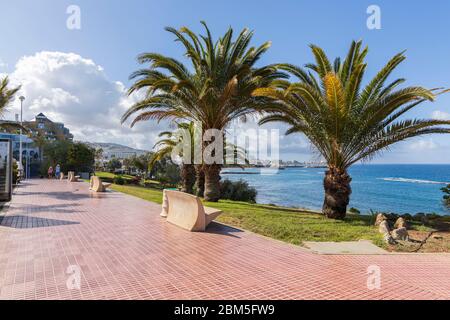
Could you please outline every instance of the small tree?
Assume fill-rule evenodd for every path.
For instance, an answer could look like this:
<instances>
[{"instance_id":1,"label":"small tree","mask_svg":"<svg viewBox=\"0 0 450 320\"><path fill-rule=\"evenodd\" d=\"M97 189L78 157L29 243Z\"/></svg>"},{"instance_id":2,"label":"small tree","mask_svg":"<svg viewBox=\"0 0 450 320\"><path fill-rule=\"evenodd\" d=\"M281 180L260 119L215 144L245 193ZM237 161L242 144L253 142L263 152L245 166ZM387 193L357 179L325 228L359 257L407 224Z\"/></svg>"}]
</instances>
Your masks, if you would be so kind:
<instances>
[{"instance_id":1,"label":"small tree","mask_svg":"<svg viewBox=\"0 0 450 320\"><path fill-rule=\"evenodd\" d=\"M42 151L41 151L44 156L41 166L41 175L46 175L48 167L50 166L54 167L58 164L60 164L62 173L68 171L68 153L73 143L69 141L54 141L43 144Z\"/></svg>"},{"instance_id":2,"label":"small tree","mask_svg":"<svg viewBox=\"0 0 450 320\"><path fill-rule=\"evenodd\" d=\"M68 151L67 158L68 168L71 170L81 172L93 172L93 169L95 161L95 153L94 149L82 143L73 143Z\"/></svg>"},{"instance_id":3,"label":"small tree","mask_svg":"<svg viewBox=\"0 0 450 320\"><path fill-rule=\"evenodd\" d=\"M144 173L144 179L148 177L149 167L150 162L152 157L153 157L153 153L148 152L144 154L139 156L135 156L130 159L131 166L132 166Z\"/></svg>"},{"instance_id":4,"label":"small tree","mask_svg":"<svg viewBox=\"0 0 450 320\"><path fill-rule=\"evenodd\" d=\"M100 169L102 166L103 153L103 149L101 148L97 148L94 153L95 161L95 166L96 170Z\"/></svg>"},{"instance_id":5,"label":"small tree","mask_svg":"<svg viewBox=\"0 0 450 320\"><path fill-rule=\"evenodd\" d=\"M174 186L178 184L181 180L180 169L178 165L172 162L169 156L166 156L161 159L155 162L151 170L151 175L157 180L164 184Z\"/></svg>"},{"instance_id":6,"label":"small tree","mask_svg":"<svg viewBox=\"0 0 450 320\"><path fill-rule=\"evenodd\" d=\"M108 171L114 173L116 169L120 169L122 166L122 164L119 159L113 158L106 164Z\"/></svg>"}]
</instances>

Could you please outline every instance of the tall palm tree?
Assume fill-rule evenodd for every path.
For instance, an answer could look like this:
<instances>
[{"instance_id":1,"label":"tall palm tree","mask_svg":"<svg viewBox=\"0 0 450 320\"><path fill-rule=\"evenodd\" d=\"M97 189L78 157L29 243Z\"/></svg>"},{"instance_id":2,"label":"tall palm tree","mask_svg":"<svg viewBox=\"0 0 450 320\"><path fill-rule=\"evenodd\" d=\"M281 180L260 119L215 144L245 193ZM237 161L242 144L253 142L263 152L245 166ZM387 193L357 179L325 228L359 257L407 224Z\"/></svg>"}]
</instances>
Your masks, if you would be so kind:
<instances>
[{"instance_id":1,"label":"tall palm tree","mask_svg":"<svg viewBox=\"0 0 450 320\"><path fill-rule=\"evenodd\" d=\"M242 118L274 103L270 98L261 95L257 96L252 95L253 91L259 88L272 87L275 80L286 77L284 73L278 72L276 64L259 67L254 66L260 57L270 48L270 42L265 43L258 47L249 47L253 33L247 29L242 30L235 40L233 37L233 29L229 28L227 32L215 42L206 24L202 22L205 29L206 35L197 35L185 26L179 30L172 28L165 28L184 46L185 56L189 59L190 67L186 66L176 59L155 53L142 53L138 58L139 63L144 64L148 63L150 67L134 72L130 78L136 80L130 89L129 94L142 89L146 90L146 97L128 110L122 117L122 122L135 115L131 126L138 122L147 120L180 119L201 123L203 132L209 129L217 129L223 131L233 119ZM219 182L222 163L204 163L202 167L205 175L205 199L209 201L218 201L220 194ZM204 148L211 142L202 142Z\"/></svg>"},{"instance_id":2,"label":"tall palm tree","mask_svg":"<svg viewBox=\"0 0 450 320\"><path fill-rule=\"evenodd\" d=\"M190 155L183 155L183 151L181 148L178 155L184 159L183 156L189 156L189 161L182 161L181 166L181 173L180 171L182 186L182 191L187 193L194 194L194 185L196 178L196 171L192 160L194 149L194 122L188 123L177 123L177 130L173 132L169 131L161 132L158 137L163 138L157 142L154 147L158 149L151 158L149 165L151 169L155 163L163 158L172 154L180 143L183 143L183 138L189 138L190 141L187 142L190 147Z\"/></svg>"},{"instance_id":3,"label":"tall palm tree","mask_svg":"<svg viewBox=\"0 0 450 320\"><path fill-rule=\"evenodd\" d=\"M305 66L308 70L287 64L279 67L300 79L299 83L282 82L276 90L272 88L256 90L255 95L271 96L281 101L284 105L267 109L272 113L260 120L261 124L273 121L286 122L290 127L286 134L303 133L317 149L327 162L328 166L324 180L325 195L322 212L329 218L343 219L345 215L351 192L351 178L348 173L348 167L359 161L367 160L397 142L421 135L437 133L450 133L450 121L413 119L405 120L400 118L408 111L427 100L433 101L438 90L429 90L416 86L397 89L404 79L398 79L385 85L386 80L392 72L405 58L403 52L396 55L387 63L365 87L361 89L363 78L367 65L364 60L369 48L362 49L362 42L353 42L343 63L338 57L332 65L321 48L311 45L311 49L316 62Z\"/></svg>"},{"instance_id":4,"label":"tall palm tree","mask_svg":"<svg viewBox=\"0 0 450 320\"><path fill-rule=\"evenodd\" d=\"M0 80L0 118L2 118L8 106L12 101L17 92L20 90L20 86L14 88L10 88L9 83L9 79L7 76Z\"/></svg>"}]
</instances>

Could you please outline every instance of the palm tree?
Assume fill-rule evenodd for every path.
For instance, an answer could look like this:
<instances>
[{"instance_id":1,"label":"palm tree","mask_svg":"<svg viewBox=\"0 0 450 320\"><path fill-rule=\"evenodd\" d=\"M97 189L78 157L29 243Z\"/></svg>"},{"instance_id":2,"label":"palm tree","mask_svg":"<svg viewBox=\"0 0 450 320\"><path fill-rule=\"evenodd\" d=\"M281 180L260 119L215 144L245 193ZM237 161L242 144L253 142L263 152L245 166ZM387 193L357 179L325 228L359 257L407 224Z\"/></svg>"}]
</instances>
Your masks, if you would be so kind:
<instances>
[{"instance_id":1,"label":"palm tree","mask_svg":"<svg viewBox=\"0 0 450 320\"><path fill-rule=\"evenodd\" d=\"M12 101L13 100L16 93L20 90L20 86L13 88L9 88L9 79L7 76L0 80L0 118L2 118L8 106ZM9 124L9 127L11 127L11 124ZM20 126L16 127L20 129Z\"/></svg>"},{"instance_id":2,"label":"palm tree","mask_svg":"<svg viewBox=\"0 0 450 320\"><path fill-rule=\"evenodd\" d=\"M217 129L223 132L233 119L242 118L274 103L272 99L261 95L257 96L252 95L253 90L260 88L271 88L275 80L286 77L285 73L278 72L276 64L259 67L254 66L260 57L270 48L270 42L265 43L258 47L249 47L253 33L247 29L242 30L236 39L233 39L233 29L229 28L227 32L215 42L206 24L202 22L207 34L198 36L185 26L179 30L168 27L167 31L173 34L184 47L186 56L189 60L190 66L186 66L176 59L155 53L142 53L138 58L139 63L144 64L149 63L150 67L134 72L130 78L136 80L130 89L129 94L142 89L146 90L146 98L132 106L122 117L122 122L135 115L131 126L138 122L147 120L180 119L199 122L202 126L203 133L209 129ZM221 163L204 164L202 166L205 177L205 187L204 198L209 201L218 201L220 194L219 183L220 177ZM212 142L202 141L202 149Z\"/></svg>"},{"instance_id":3,"label":"palm tree","mask_svg":"<svg viewBox=\"0 0 450 320\"><path fill-rule=\"evenodd\" d=\"M169 131L161 132L158 137L164 137L156 143L154 147L159 149L154 153L149 165L151 169L155 164L158 161L165 157L169 156L174 152L176 152L178 156L182 158L181 169L181 173L182 191L187 193L194 194L194 189L197 196L203 196L204 179L202 179L203 173L202 165L194 165L195 139L195 125L193 121L189 123L177 123L177 129L173 132ZM247 156L242 148L240 148L232 144L227 143L224 136L224 151L223 149L224 162L227 154L232 154L234 162L238 159L243 159L248 162ZM189 147L189 154L183 154L185 146ZM184 139L189 139L185 145L184 143Z\"/></svg>"},{"instance_id":4,"label":"palm tree","mask_svg":"<svg viewBox=\"0 0 450 320\"><path fill-rule=\"evenodd\" d=\"M429 90L417 86L397 89L404 79L398 79L385 85L386 80L392 72L405 58L403 52L394 56L362 90L361 88L364 74L367 65L364 60L369 48L362 49L361 42L353 42L343 63L338 57L332 65L321 48L311 45L311 49L316 63L306 65L307 70L288 64L279 67L300 79L298 83L280 82L278 89L271 88L256 90L255 95L269 95L281 101L284 105L267 109L272 113L260 120L261 124L273 121L286 122L290 127L286 134L303 133L317 149L329 165L324 178L325 195L322 212L329 218L344 219L351 192L351 178L348 173L348 168L356 162L367 160L397 142L421 135L437 133L450 133L450 121L413 119L404 121L400 119L406 112L427 100L434 100L437 90Z\"/></svg>"},{"instance_id":5,"label":"palm tree","mask_svg":"<svg viewBox=\"0 0 450 320\"><path fill-rule=\"evenodd\" d=\"M184 138L189 138L190 141L187 142L190 147L190 155L188 161L183 161L181 164L181 177L182 187L181 191L192 194L194 193L194 185L196 178L196 171L192 160L194 149L194 123L177 123L177 130L173 132L168 131L162 132L158 135L161 139L153 146L159 149L154 153L149 165L150 169L153 167L156 162L167 156L172 154L175 151L179 151L179 156L183 158L183 150L176 150L176 147L182 143Z\"/></svg>"}]
</instances>

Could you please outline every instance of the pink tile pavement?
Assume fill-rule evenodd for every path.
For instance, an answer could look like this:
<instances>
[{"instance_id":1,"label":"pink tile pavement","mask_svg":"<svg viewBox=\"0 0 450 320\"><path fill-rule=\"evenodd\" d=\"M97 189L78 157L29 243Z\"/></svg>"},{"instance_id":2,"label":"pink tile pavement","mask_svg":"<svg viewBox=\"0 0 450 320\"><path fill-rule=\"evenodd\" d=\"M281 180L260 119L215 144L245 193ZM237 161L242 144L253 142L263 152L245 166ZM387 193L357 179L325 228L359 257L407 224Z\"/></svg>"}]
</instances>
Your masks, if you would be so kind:
<instances>
[{"instance_id":1,"label":"pink tile pavement","mask_svg":"<svg viewBox=\"0 0 450 320\"><path fill-rule=\"evenodd\" d=\"M140 199L116 192L93 194L89 192L87 182L71 183L63 181L31 180L26 182L17 190L10 207L0 219L0 299L450 299L450 254L356 256L330 256L313 254L304 249L215 223L204 233L190 233L167 223L159 216L160 206ZM381 288L369 290L367 286L367 268L372 265L379 266L381 273ZM70 270L80 270L80 289L66 285L71 278Z\"/></svg>"}]
</instances>

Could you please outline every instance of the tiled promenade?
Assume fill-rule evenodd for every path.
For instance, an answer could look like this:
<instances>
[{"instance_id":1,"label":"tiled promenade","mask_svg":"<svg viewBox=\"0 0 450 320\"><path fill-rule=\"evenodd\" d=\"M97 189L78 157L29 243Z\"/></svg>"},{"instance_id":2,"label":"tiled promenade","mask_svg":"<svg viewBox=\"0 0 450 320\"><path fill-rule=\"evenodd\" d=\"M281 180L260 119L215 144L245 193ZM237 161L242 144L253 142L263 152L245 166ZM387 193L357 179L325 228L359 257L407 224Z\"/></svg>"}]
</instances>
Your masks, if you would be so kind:
<instances>
[{"instance_id":1,"label":"tiled promenade","mask_svg":"<svg viewBox=\"0 0 450 320\"><path fill-rule=\"evenodd\" d=\"M31 180L26 182L17 190L9 209L0 214L0 299L450 299L450 254L356 256L330 256L313 254L304 249L214 223L205 233L191 233L164 222L159 216L160 206L120 193L90 194L87 182L69 183L65 181ZM381 288L369 290L367 286L367 268L372 265L381 267ZM76 273L80 271L80 288L77 289Z\"/></svg>"}]
</instances>

